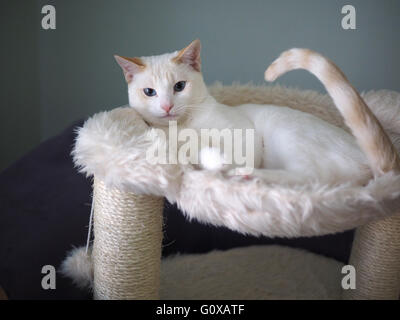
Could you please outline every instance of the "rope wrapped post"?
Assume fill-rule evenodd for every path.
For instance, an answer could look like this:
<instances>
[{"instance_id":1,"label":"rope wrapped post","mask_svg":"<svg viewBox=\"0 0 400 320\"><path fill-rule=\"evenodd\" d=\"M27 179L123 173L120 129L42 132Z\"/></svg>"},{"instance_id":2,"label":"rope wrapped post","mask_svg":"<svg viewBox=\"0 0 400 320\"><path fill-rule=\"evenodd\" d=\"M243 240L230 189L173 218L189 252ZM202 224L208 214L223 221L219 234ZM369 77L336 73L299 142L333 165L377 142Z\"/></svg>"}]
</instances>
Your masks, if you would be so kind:
<instances>
[{"instance_id":1,"label":"rope wrapped post","mask_svg":"<svg viewBox=\"0 0 400 320\"><path fill-rule=\"evenodd\" d=\"M161 258L163 198L145 195L140 195L107 188L104 183L95 179L94 186L94 240L92 253L94 273L94 282L93 287L95 299L159 299L160 268Z\"/></svg>"},{"instance_id":2,"label":"rope wrapped post","mask_svg":"<svg viewBox=\"0 0 400 320\"><path fill-rule=\"evenodd\" d=\"M400 213L396 215L377 221L368 224L357 229L354 240L349 264L354 266L356 271L356 289L343 290L343 299L390 299L394 300L400 298Z\"/></svg>"}]
</instances>

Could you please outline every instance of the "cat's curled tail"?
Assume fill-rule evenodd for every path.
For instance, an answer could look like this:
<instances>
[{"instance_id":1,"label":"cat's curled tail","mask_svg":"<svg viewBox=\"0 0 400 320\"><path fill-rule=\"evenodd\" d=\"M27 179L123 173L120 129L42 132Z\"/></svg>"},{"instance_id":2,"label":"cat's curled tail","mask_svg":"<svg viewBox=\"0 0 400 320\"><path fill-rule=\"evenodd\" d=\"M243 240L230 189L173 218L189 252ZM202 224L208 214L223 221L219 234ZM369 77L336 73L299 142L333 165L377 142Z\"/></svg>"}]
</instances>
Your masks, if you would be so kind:
<instances>
[{"instance_id":1,"label":"cat's curled tail","mask_svg":"<svg viewBox=\"0 0 400 320\"><path fill-rule=\"evenodd\" d=\"M400 161L397 152L386 133L377 119L356 90L350 83L341 70L330 60L318 53L308 49L299 49L295 48L284 52L271 64L265 72L265 79L268 81L273 81L286 72L296 69L303 69L307 70L313 74L321 81L332 98L336 106L344 118L347 125L351 130L361 148L366 155L373 171L375 175L380 175L391 170L399 170L400 166Z\"/></svg>"}]
</instances>

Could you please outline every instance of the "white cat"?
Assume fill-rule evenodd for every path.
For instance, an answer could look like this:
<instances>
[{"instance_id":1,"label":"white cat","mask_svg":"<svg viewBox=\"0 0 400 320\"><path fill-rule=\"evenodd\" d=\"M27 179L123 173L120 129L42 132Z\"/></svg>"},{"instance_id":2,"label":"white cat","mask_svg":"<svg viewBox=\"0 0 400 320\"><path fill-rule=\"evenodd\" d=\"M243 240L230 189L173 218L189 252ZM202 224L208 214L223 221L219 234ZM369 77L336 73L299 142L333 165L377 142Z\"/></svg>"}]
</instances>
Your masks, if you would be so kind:
<instances>
[{"instance_id":1,"label":"white cat","mask_svg":"<svg viewBox=\"0 0 400 320\"><path fill-rule=\"evenodd\" d=\"M137 58L115 57L122 69L128 84L129 104L138 111L149 124L158 127L167 127L170 120L176 120L180 128L256 129L254 162L255 170L252 175L264 178L270 182L285 183L301 183L316 181L332 184L347 182L356 183L365 183L372 175L369 164L377 162L383 155L377 156L378 145L382 145L388 138L382 131L379 123L359 95L339 69L329 60L315 52L304 49L292 49L282 54L266 71L266 80L273 80L289 70L300 68L309 70L323 82L356 138L343 130L328 123L310 114L280 106L248 104L236 107L227 106L219 103L209 94L201 73L200 40L195 40L187 47L179 51L162 55ZM204 168L221 167L209 162L216 161L208 151L201 157Z\"/></svg>"}]
</instances>

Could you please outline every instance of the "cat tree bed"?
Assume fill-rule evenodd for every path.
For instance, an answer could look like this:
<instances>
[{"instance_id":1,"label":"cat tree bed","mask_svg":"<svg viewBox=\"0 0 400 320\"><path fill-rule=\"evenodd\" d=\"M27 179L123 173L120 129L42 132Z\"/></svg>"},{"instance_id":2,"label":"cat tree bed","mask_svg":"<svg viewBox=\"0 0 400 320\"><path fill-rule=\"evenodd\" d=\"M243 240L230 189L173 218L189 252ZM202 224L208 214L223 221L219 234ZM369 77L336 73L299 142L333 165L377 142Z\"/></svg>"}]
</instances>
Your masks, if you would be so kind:
<instances>
[{"instance_id":1,"label":"cat tree bed","mask_svg":"<svg viewBox=\"0 0 400 320\"><path fill-rule=\"evenodd\" d=\"M257 180L235 180L221 173L197 169L189 165L170 164L150 164L146 158L146 151L153 146L164 143L155 130L147 125L133 108L124 107L93 115L80 129L73 154L75 162L82 172L94 177L94 240L92 254L87 258L91 268L70 273L79 281L85 278L93 278L94 297L98 299L134 299L159 297L161 255L163 198L178 205L188 218L219 226L224 226L244 234L287 237L314 236L334 233L357 228L350 263L356 267L357 289L344 292L344 298L398 298L400 291L400 215L400 176L396 168L377 176L364 186L346 184L331 186L314 183L309 185L289 186ZM302 91L278 87L233 86L225 87L217 84L210 88L210 92L220 102L231 105L246 103L256 103L281 105L309 112L335 125L345 128L341 118L330 98L311 91ZM363 95L366 102L386 129L398 151L400 147L400 94L387 91L377 91ZM65 263L70 266L83 251L77 251Z\"/></svg>"}]
</instances>

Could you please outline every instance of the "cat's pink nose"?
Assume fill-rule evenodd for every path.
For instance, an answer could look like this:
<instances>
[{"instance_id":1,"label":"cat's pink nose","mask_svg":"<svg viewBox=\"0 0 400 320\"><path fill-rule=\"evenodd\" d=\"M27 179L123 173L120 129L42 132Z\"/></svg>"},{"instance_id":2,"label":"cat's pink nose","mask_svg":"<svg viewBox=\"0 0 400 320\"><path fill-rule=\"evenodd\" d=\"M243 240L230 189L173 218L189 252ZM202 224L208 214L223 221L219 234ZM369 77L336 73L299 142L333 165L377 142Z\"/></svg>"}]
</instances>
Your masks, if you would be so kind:
<instances>
[{"instance_id":1,"label":"cat's pink nose","mask_svg":"<svg viewBox=\"0 0 400 320\"><path fill-rule=\"evenodd\" d=\"M167 105L163 105L160 107L168 113L174 106L173 104L165 104Z\"/></svg>"}]
</instances>

